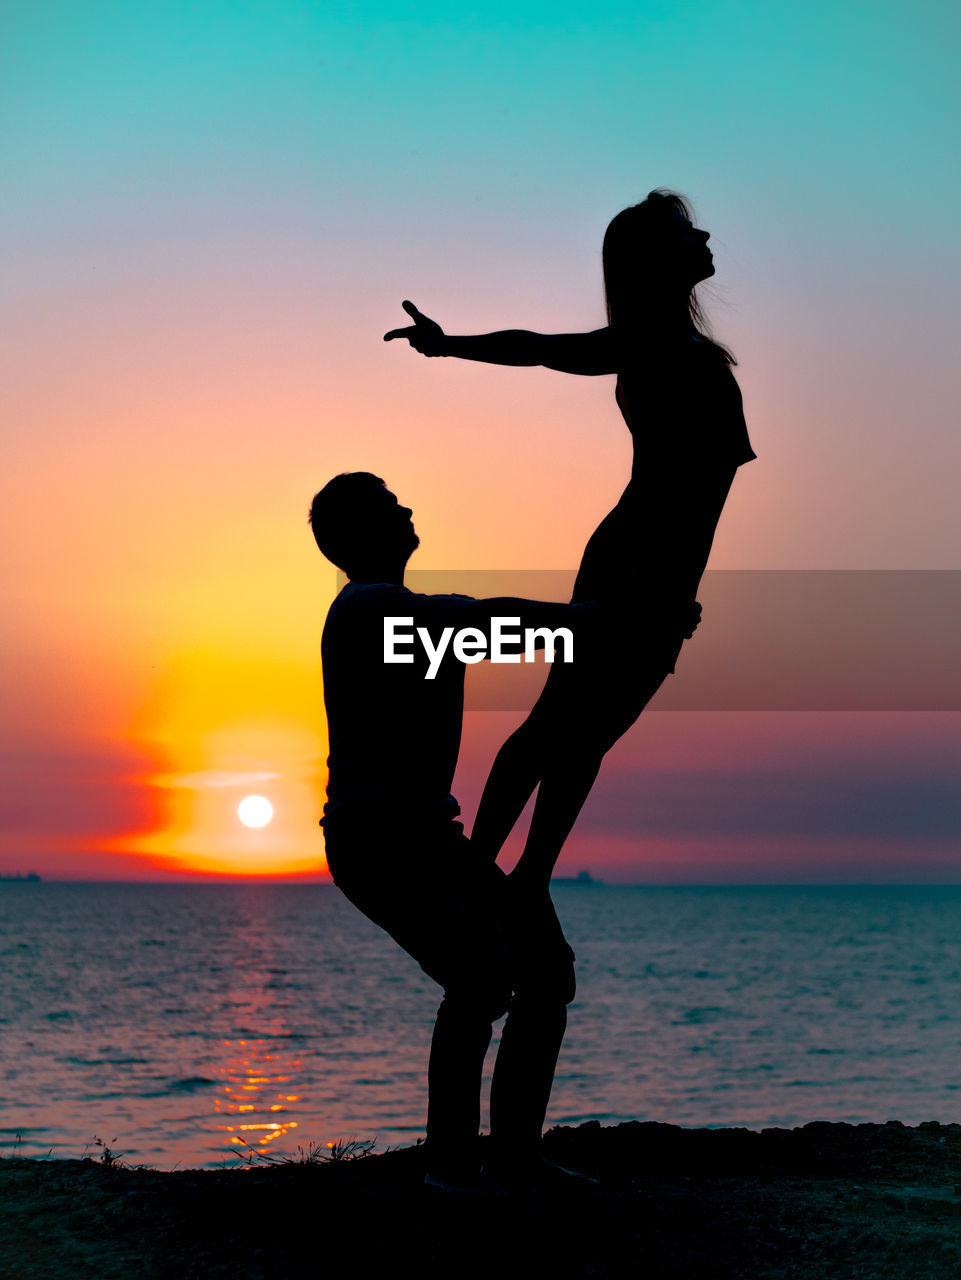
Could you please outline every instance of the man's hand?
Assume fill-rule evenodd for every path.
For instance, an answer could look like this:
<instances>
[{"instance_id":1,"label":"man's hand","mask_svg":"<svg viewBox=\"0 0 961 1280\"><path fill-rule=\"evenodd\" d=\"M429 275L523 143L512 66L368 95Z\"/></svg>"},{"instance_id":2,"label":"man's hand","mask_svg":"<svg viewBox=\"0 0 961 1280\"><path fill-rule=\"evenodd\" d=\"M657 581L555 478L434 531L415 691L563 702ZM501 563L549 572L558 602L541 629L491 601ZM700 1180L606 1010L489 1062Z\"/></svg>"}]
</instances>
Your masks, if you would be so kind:
<instances>
[{"instance_id":1,"label":"man's hand","mask_svg":"<svg viewBox=\"0 0 961 1280\"><path fill-rule=\"evenodd\" d=\"M427 357L444 355L445 335L441 326L421 313L412 302L405 300L402 304L404 310L413 318L414 322L412 326L392 330L384 335L384 342L399 338L406 338L414 349Z\"/></svg>"}]
</instances>

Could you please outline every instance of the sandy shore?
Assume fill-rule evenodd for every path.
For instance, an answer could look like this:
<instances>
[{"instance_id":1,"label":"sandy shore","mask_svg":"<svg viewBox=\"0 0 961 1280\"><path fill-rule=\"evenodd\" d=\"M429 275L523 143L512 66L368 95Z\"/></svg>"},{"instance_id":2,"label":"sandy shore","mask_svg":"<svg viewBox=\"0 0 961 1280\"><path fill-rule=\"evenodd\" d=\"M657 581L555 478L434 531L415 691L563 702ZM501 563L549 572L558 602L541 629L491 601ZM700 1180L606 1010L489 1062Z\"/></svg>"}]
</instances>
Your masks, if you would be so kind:
<instances>
[{"instance_id":1,"label":"sandy shore","mask_svg":"<svg viewBox=\"0 0 961 1280\"><path fill-rule=\"evenodd\" d=\"M0 1160L0 1275L6 1280L146 1280L151 1277L242 1277L246 1280L391 1275L406 1261L419 1276L495 1280L516 1275L574 1278L675 1277L687 1280L941 1280L961 1276L961 1125L931 1124L909 1129L895 1122L885 1125L811 1124L797 1130L684 1130L661 1124L586 1125L552 1130L544 1141L549 1157L600 1178L599 1189L561 1197L532 1192L476 1198L428 1190L422 1184L422 1152L414 1147L356 1160L205 1171L160 1172L110 1167L91 1161L49 1161L10 1157Z\"/></svg>"}]
</instances>

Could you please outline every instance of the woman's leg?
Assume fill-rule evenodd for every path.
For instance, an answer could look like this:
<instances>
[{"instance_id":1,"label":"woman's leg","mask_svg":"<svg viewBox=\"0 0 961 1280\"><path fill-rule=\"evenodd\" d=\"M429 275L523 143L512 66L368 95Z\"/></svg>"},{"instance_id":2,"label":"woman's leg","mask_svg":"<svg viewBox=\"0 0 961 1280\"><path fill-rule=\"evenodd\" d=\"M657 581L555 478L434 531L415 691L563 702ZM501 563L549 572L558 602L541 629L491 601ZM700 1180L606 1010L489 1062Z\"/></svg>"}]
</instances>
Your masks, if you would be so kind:
<instances>
[{"instance_id":1,"label":"woman's leg","mask_svg":"<svg viewBox=\"0 0 961 1280\"><path fill-rule=\"evenodd\" d=\"M596 779L604 755L637 719L668 673L660 664L651 672L607 668L602 677L594 661L576 672L560 663L552 668L543 692L525 722L507 739L496 757L482 795L471 836L472 847L483 857L494 861L536 787L538 792L529 834L519 866L521 880L531 873L546 881L564 843Z\"/></svg>"},{"instance_id":2,"label":"woman's leg","mask_svg":"<svg viewBox=\"0 0 961 1280\"><path fill-rule=\"evenodd\" d=\"M563 664L553 665L540 695L526 719L508 738L498 752L484 788L471 834L471 847L483 857L494 862L542 777L544 766L550 754L550 745L563 731L567 695Z\"/></svg>"},{"instance_id":3,"label":"woman's leg","mask_svg":"<svg viewBox=\"0 0 961 1280\"><path fill-rule=\"evenodd\" d=\"M483 857L494 861L540 780L542 745L540 732L529 717L506 741L497 754L484 788L471 834L471 846Z\"/></svg>"},{"instance_id":4,"label":"woman's leg","mask_svg":"<svg viewBox=\"0 0 961 1280\"><path fill-rule=\"evenodd\" d=\"M482 795L471 836L472 846L486 858L495 859L541 779L544 761L552 742L565 733L569 717L568 690L570 683L565 677L564 663L553 664L541 694L528 717L502 746L496 757ZM572 599L578 601L593 599L602 593L606 570L619 546L624 546L626 525L632 508L624 505L630 486L619 504L604 519L589 539L579 568ZM594 660L589 651L580 661L590 666Z\"/></svg>"},{"instance_id":5,"label":"woman's leg","mask_svg":"<svg viewBox=\"0 0 961 1280\"><path fill-rule=\"evenodd\" d=\"M546 886L562 848L596 780L604 755L637 719L668 673L660 665L654 672L625 674L622 680L611 679L610 670L598 688L591 679L571 683L564 733L557 733L544 742L540 762L541 778L525 849L513 874L517 881Z\"/></svg>"}]
</instances>

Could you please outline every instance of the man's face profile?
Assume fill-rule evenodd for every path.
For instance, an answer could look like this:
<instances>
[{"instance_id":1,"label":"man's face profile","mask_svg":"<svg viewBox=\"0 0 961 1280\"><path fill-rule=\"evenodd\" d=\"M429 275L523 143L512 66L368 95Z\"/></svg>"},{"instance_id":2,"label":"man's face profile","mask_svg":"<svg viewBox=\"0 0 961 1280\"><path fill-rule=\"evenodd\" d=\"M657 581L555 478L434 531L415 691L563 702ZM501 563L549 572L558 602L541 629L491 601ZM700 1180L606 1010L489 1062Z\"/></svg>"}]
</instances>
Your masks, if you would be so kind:
<instances>
[{"instance_id":1,"label":"man's face profile","mask_svg":"<svg viewBox=\"0 0 961 1280\"><path fill-rule=\"evenodd\" d=\"M401 505L395 494L384 486L372 490L365 504L364 520L371 546L386 554L409 556L420 544L412 522L412 510Z\"/></svg>"}]
</instances>

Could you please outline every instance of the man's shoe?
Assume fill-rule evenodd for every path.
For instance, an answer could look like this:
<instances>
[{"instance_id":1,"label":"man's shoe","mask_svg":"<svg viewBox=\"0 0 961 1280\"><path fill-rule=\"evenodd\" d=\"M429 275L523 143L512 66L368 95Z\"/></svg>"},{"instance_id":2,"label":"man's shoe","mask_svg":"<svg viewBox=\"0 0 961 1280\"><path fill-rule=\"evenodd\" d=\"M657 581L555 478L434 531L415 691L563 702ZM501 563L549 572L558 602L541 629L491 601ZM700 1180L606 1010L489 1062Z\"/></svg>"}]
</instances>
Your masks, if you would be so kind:
<instances>
[{"instance_id":1,"label":"man's shoe","mask_svg":"<svg viewBox=\"0 0 961 1280\"><path fill-rule=\"evenodd\" d=\"M600 1185L597 1179L563 1167L543 1158L538 1158L520 1161L489 1161L481 1166L481 1180L494 1191L515 1192L533 1191L570 1192L576 1193L599 1189Z\"/></svg>"},{"instance_id":2,"label":"man's shoe","mask_svg":"<svg viewBox=\"0 0 961 1280\"><path fill-rule=\"evenodd\" d=\"M452 1167L447 1168L435 1167L428 1170L424 1176L424 1186L433 1189L463 1195L484 1195L488 1189L481 1179L476 1168Z\"/></svg>"}]
</instances>

